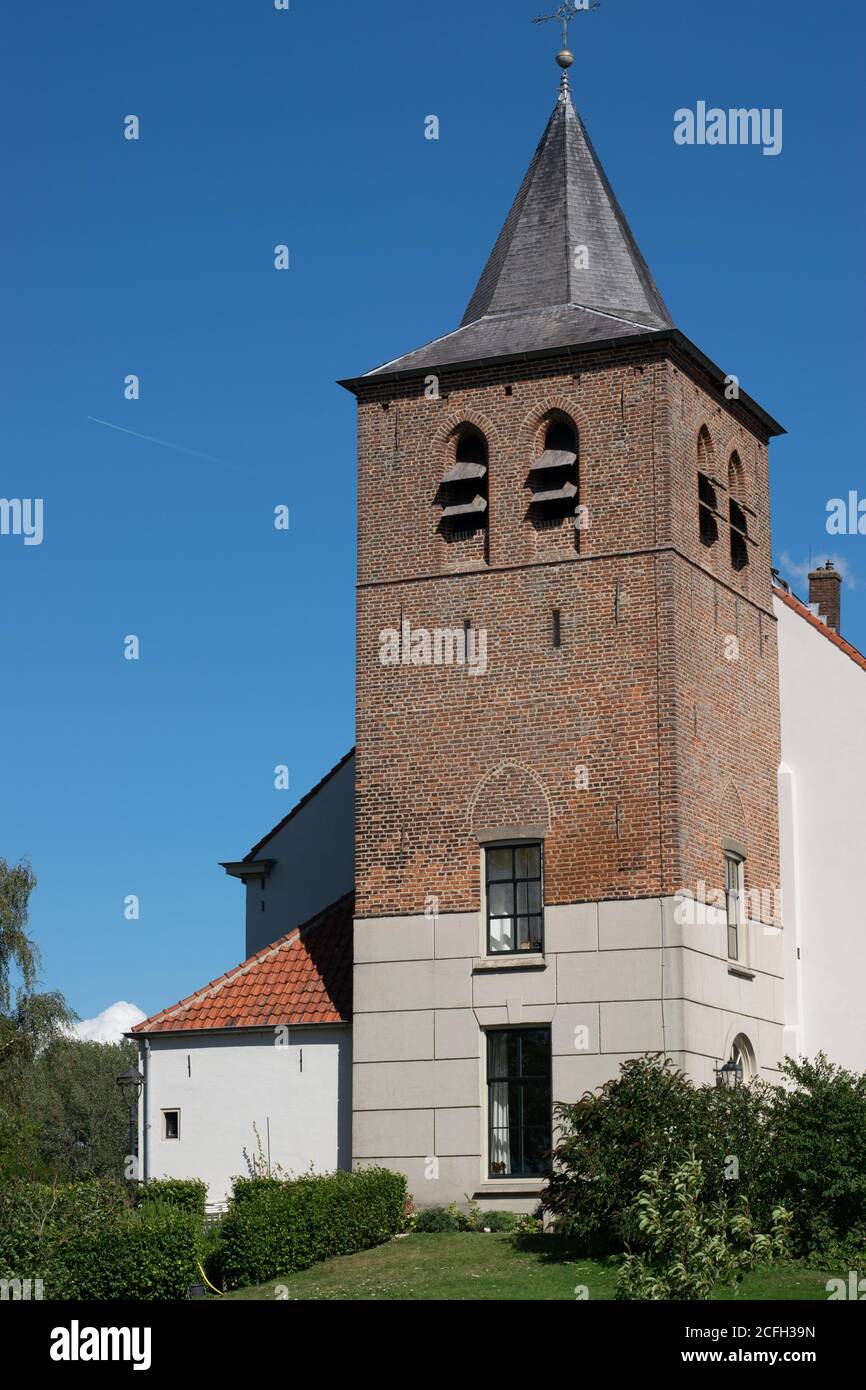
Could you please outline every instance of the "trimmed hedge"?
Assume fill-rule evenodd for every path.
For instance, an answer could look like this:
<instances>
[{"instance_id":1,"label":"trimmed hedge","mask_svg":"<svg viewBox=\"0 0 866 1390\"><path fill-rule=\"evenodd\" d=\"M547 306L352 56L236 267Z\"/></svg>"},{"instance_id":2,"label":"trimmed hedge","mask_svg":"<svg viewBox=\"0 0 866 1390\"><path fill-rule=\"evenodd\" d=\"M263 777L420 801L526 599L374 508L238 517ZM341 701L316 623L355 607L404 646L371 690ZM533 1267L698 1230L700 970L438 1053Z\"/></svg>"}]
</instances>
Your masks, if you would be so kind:
<instances>
[{"instance_id":1,"label":"trimmed hedge","mask_svg":"<svg viewBox=\"0 0 866 1390\"><path fill-rule=\"evenodd\" d=\"M57 1185L16 1182L0 1185L0 1278L42 1279L45 1299L122 1300L184 1299L196 1277L196 1264L201 1228L200 1218L176 1206L143 1203L138 1210L129 1210L127 1191L119 1183L93 1182Z\"/></svg>"},{"instance_id":2,"label":"trimmed hedge","mask_svg":"<svg viewBox=\"0 0 866 1390\"><path fill-rule=\"evenodd\" d=\"M226 1289L261 1284L306 1268L322 1260L359 1251L387 1241L403 1228L406 1199L406 1176L383 1169L371 1168L349 1173L342 1171L322 1176L307 1176L287 1182L264 1179L237 1181L227 1215L221 1223L222 1266Z\"/></svg>"},{"instance_id":3,"label":"trimmed hedge","mask_svg":"<svg viewBox=\"0 0 866 1390\"><path fill-rule=\"evenodd\" d=\"M153 1180L135 1189L135 1206L140 1207L155 1202L162 1205L183 1210L196 1217L203 1223L205 1216L207 1188L205 1181L198 1179L186 1179L167 1178Z\"/></svg>"}]
</instances>

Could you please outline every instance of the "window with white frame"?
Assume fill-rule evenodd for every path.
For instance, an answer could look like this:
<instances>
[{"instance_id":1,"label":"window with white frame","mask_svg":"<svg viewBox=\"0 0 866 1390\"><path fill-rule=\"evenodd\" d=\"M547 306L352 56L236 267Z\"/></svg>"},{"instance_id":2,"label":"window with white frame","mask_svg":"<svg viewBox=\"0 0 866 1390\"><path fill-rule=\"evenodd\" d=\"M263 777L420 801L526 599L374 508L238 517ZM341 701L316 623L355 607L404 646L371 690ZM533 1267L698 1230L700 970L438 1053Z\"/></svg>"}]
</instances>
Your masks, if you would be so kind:
<instances>
[{"instance_id":1,"label":"window with white frame","mask_svg":"<svg viewBox=\"0 0 866 1390\"><path fill-rule=\"evenodd\" d=\"M180 1109L167 1109L162 1111L162 1136L163 1140L179 1140L180 1136Z\"/></svg>"}]
</instances>

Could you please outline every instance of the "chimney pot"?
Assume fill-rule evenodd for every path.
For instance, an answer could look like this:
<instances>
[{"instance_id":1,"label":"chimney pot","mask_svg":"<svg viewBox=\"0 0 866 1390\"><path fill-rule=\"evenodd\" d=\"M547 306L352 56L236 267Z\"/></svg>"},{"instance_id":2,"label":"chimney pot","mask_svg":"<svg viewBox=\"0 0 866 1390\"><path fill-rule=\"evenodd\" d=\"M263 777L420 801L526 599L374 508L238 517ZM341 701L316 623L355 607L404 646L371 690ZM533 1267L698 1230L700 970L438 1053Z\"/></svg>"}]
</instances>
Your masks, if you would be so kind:
<instances>
[{"instance_id":1,"label":"chimney pot","mask_svg":"<svg viewBox=\"0 0 866 1390\"><path fill-rule=\"evenodd\" d=\"M817 607L819 615L832 630L838 633L840 628L841 610L841 576L830 560L824 565L809 574L809 604Z\"/></svg>"}]
</instances>

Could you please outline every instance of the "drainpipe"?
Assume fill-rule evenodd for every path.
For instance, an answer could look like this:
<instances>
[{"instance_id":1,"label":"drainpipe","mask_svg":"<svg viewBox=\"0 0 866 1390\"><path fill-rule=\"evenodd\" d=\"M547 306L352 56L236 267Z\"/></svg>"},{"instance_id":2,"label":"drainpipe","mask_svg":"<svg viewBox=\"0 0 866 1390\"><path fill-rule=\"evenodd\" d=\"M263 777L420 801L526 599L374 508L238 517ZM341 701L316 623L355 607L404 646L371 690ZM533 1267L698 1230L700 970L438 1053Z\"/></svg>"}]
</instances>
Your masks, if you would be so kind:
<instances>
[{"instance_id":1,"label":"drainpipe","mask_svg":"<svg viewBox=\"0 0 866 1390\"><path fill-rule=\"evenodd\" d=\"M141 1092L140 1127L140 1139L141 1171L139 1175L140 1180L145 1183L149 1181L149 1079L149 1061L150 1047L149 1040L145 1039L139 1043L141 1068L144 1079Z\"/></svg>"}]
</instances>

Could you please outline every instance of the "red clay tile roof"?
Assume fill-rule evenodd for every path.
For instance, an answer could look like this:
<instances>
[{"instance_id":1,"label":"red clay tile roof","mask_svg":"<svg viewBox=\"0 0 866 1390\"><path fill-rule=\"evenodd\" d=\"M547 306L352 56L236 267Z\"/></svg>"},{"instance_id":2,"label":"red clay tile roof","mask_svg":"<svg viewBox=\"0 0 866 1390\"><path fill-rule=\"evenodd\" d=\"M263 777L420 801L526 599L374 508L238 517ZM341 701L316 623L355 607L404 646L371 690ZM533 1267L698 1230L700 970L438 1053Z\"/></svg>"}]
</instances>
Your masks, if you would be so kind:
<instances>
[{"instance_id":1,"label":"red clay tile roof","mask_svg":"<svg viewBox=\"0 0 866 1390\"><path fill-rule=\"evenodd\" d=\"M266 834L245 856L243 862L251 862L265 845L311 800L315 797L318 793L345 765L355 753L354 745L333 768L323 776L321 780L305 794L280 822L271 829Z\"/></svg>"},{"instance_id":2,"label":"red clay tile roof","mask_svg":"<svg viewBox=\"0 0 866 1390\"><path fill-rule=\"evenodd\" d=\"M350 893L310 920L193 995L133 1027L132 1034L247 1028L307 1024L333 1024L350 1021L352 985L352 931L354 895Z\"/></svg>"},{"instance_id":3,"label":"red clay tile roof","mask_svg":"<svg viewBox=\"0 0 866 1390\"><path fill-rule=\"evenodd\" d=\"M813 614L810 609L792 594L774 586L773 593L790 608L801 616L860 667L866 671L866 656Z\"/></svg>"}]
</instances>

